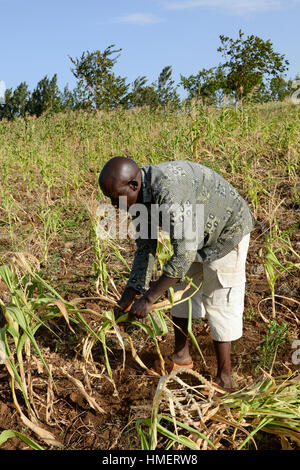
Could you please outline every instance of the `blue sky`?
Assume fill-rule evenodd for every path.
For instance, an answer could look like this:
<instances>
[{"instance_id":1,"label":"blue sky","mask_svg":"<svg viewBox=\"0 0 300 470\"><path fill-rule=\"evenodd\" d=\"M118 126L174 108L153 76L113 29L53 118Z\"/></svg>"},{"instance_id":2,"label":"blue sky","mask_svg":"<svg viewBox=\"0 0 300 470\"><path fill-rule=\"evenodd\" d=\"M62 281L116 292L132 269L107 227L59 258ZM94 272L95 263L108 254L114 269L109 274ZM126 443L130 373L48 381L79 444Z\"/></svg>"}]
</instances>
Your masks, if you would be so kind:
<instances>
[{"instance_id":1,"label":"blue sky","mask_svg":"<svg viewBox=\"0 0 300 470\"><path fill-rule=\"evenodd\" d=\"M115 44L117 48L123 48L115 69L118 74L128 77L128 81L132 82L137 76L144 75L148 77L150 83L156 79L164 66L172 65L176 84L181 75L195 74L204 67L209 68L218 64L222 59L221 54L216 51L220 44L219 34L236 38L240 28L247 34L256 34L265 40L270 39L276 52L285 54L290 63L288 77L294 78L300 71L300 30L299 26L300 14L300 0L117 0L113 1L79 0L53 0L49 1L33 0L0 0L0 32L1 48L0 79L5 81L7 88L14 88L22 81L26 81L32 90L44 75L51 77L57 72L60 89L68 82L70 88L75 87L75 80L70 69L72 64L67 56L78 57L86 50L104 49L111 44Z\"/></svg>"}]
</instances>

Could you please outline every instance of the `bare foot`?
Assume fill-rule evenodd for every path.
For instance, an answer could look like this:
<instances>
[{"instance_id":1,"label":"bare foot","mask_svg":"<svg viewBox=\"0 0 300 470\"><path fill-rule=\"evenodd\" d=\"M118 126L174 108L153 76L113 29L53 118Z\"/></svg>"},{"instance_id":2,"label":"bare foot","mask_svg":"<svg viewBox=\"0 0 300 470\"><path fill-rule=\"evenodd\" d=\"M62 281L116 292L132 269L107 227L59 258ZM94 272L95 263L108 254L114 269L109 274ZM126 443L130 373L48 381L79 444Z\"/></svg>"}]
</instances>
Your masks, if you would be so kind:
<instances>
[{"instance_id":1,"label":"bare foot","mask_svg":"<svg viewBox=\"0 0 300 470\"><path fill-rule=\"evenodd\" d=\"M233 385L232 380L230 375L222 375L222 377L217 376L215 379L215 383L217 384L225 390L227 390L229 391L233 389Z\"/></svg>"},{"instance_id":2,"label":"bare foot","mask_svg":"<svg viewBox=\"0 0 300 470\"><path fill-rule=\"evenodd\" d=\"M187 365L191 363L192 361L192 359L189 353L185 354L183 354L179 352L180 353L174 353L168 357L175 363L179 365Z\"/></svg>"}]
</instances>

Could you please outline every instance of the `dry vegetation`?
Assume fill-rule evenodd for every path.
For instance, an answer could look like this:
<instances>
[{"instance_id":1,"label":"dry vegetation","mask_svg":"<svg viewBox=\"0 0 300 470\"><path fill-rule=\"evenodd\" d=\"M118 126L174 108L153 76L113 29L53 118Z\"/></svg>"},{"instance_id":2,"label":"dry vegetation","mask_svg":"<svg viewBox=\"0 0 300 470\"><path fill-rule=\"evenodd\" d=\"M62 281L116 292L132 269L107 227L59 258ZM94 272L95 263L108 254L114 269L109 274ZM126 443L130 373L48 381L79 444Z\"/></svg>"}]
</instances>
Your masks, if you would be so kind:
<instances>
[{"instance_id":1,"label":"dry vegetation","mask_svg":"<svg viewBox=\"0 0 300 470\"><path fill-rule=\"evenodd\" d=\"M287 103L251 106L239 110L196 107L182 112L141 110L91 114L80 112L0 122L1 187L0 192L0 285L2 363L0 367L0 446L4 449L44 448L83 449L198 448L241 449L296 448L300 446L300 398L299 365L292 362L293 342L299 338L299 245L299 197L300 108ZM167 308L161 309L144 323L128 322L122 327L113 318L112 307L125 284L134 250L134 241L98 242L96 235L96 210L101 198L97 184L99 171L106 160L113 155L131 155L140 165L176 159L194 160L215 169L231 182L247 200L257 221L251 240L247 264L247 290L245 304L244 337L233 344L232 359L236 386L240 391L235 395L218 397L212 393L210 382L216 370L213 348L205 322L194 324L193 358L197 370L187 376L174 375L157 389L158 377L149 374L149 360L154 354L168 353L172 345L172 329ZM168 253L163 242L159 248L155 277Z\"/></svg>"}]
</instances>

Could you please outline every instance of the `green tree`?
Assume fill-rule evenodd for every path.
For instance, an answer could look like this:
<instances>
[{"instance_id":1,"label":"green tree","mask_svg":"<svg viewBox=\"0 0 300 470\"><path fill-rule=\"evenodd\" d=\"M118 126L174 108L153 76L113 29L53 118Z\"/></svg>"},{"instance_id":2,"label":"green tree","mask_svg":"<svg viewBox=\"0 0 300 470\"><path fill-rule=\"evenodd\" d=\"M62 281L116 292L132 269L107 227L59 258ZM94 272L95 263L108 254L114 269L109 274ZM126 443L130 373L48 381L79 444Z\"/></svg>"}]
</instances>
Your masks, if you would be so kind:
<instances>
[{"instance_id":1,"label":"green tree","mask_svg":"<svg viewBox=\"0 0 300 470\"><path fill-rule=\"evenodd\" d=\"M279 76L277 77L273 77L270 81L270 99L273 101L282 101L286 98L291 95L292 91L292 88L293 80L285 80L284 76Z\"/></svg>"},{"instance_id":2,"label":"green tree","mask_svg":"<svg viewBox=\"0 0 300 470\"><path fill-rule=\"evenodd\" d=\"M282 74L281 76L273 77L268 81L264 81L250 94L252 101L256 102L263 103L274 101L284 101L286 98L291 96L293 92L293 80L286 80Z\"/></svg>"},{"instance_id":3,"label":"green tree","mask_svg":"<svg viewBox=\"0 0 300 470\"><path fill-rule=\"evenodd\" d=\"M132 83L132 92L128 95L130 100L131 106L149 106L154 109L160 106L164 107L168 105L172 105L178 107L180 103L180 98L176 89L175 83L172 77L172 66L167 66L162 69L156 82L146 86L147 80L145 76L139 77Z\"/></svg>"},{"instance_id":4,"label":"green tree","mask_svg":"<svg viewBox=\"0 0 300 470\"><path fill-rule=\"evenodd\" d=\"M200 99L206 104L210 105L213 104L218 104L222 101L223 95L224 79L224 75L222 70L220 66L207 69L205 68L198 72L198 74L185 77L181 75L181 79L180 83L188 94L187 100L195 99L199 100Z\"/></svg>"},{"instance_id":5,"label":"green tree","mask_svg":"<svg viewBox=\"0 0 300 470\"><path fill-rule=\"evenodd\" d=\"M169 104L176 106L179 106L180 102L180 99L172 78L172 66L167 66L162 69L157 81L156 86L159 104L162 106L165 106Z\"/></svg>"},{"instance_id":6,"label":"green tree","mask_svg":"<svg viewBox=\"0 0 300 470\"><path fill-rule=\"evenodd\" d=\"M46 76L41 80L38 83L36 87L33 91L30 99L28 105L28 109L31 115L35 115L38 117L43 113L47 111L55 112L59 112L61 109L61 94L57 84L57 74L55 74L51 80Z\"/></svg>"},{"instance_id":7,"label":"green tree","mask_svg":"<svg viewBox=\"0 0 300 470\"><path fill-rule=\"evenodd\" d=\"M149 106L152 108L156 108L159 104L159 97L154 85L146 85L148 79L144 76L136 78L132 85L132 91L129 95L130 107L136 107Z\"/></svg>"},{"instance_id":8,"label":"green tree","mask_svg":"<svg viewBox=\"0 0 300 470\"><path fill-rule=\"evenodd\" d=\"M272 44L270 40L265 41L257 36L252 35L244 39L244 34L240 29L238 39L235 40L222 35L220 37L221 45L218 49L223 55L226 61L222 65L222 69L226 77L225 90L229 93L233 94L236 102L237 103L241 101L251 93L255 88L259 88L263 82L264 78L273 78L279 76L287 70L289 64L284 55L274 52Z\"/></svg>"},{"instance_id":9,"label":"green tree","mask_svg":"<svg viewBox=\"0 0 300 470\"><path fill-rule=\"evenodd\" d=\"M11 120L17 117L24 117L28 110L28 106L30 99L30 92L26 83L27 82L21 82L19 86L13 91L12 89L7 89L5 93L5 103L0 108L0 119L6 118Z\"/></svg>"},{"instance_id":10,"label":"green tree","mask_svg":"<svg viewBox=\"0 0 300 470\"><path fill-rule=\"evenodd\" d=\"M69 90L69 89L68 85L66 85L61 93L60 97L61 103L61 110L63 111L68 110L72 110L76 109L77 105L76 94L74 90L73 91Z\"/></svg>"},{"instance_id":11,"label":"green tree","mask_svg":"<svg viewBox=\"0 0 300 470\"><path fill-rule=\"evenodd\" d=\"M1 120L5 118L10 120L14 119L13 106L13 92L12 88L5 90L5 103L0 105L0 118Z\"/></svg>"},{"instance_id":12,"label":"green tree","mask_svg":"<svg viewBox=\"0 0 300 470\"><path fill-rule=\"evenodd\" d=\"M76 90L77 102L82 104L83 107L94 109L112 109L120 106L127 106L128 100L128 90L129 86L126 82L126 78L114 75L113 68L116 63L119 56L118 54L121 50L114 50L114 45L109 45L102 53L99 49L93 52L85 51L80 58L75 58L69 57L74 66L71 70L75 77L78 81Z\"/></svg>"}]
</instances>

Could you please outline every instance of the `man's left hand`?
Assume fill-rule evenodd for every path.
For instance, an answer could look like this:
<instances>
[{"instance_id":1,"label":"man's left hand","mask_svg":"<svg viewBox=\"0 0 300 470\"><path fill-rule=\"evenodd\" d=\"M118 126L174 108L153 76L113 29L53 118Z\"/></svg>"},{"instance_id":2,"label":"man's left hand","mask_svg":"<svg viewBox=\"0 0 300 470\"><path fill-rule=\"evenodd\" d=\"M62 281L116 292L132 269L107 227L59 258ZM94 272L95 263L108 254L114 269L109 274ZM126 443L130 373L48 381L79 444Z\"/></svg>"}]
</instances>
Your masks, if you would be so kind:
<instances>
[{"instance_id":1,"label":"man's left hand","mask_svg":"<svg viewBox=\"0 0 300 470\"><path fill-rule=\"evenodd\" d=\"M144 296L135 301L132 306L129 312L132 315L138 318L142 318L146 316L151 310L153 304Z\"/></svg>"}]
</instances>

